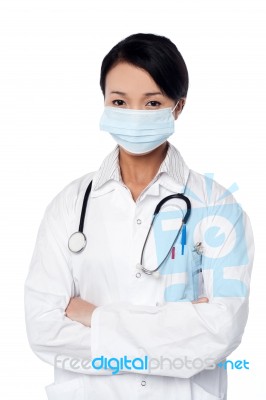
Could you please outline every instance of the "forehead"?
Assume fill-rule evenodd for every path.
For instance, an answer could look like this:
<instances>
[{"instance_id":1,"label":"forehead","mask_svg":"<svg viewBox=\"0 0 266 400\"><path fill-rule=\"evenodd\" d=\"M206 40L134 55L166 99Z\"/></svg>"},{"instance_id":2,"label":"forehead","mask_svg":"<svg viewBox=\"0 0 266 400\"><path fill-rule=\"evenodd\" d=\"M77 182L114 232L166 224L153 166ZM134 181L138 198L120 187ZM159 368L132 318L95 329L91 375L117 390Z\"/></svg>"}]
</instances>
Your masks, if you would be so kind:
<instances>
[{"instance_id":1,"label":"forehead","mask_svg":"<svg viewBox=\"0 0 266 400\"><path fill-rule=\"evenodd\" d=\"M160 91L160 89L149 73L145 70L124 62L120 62L109 71L106 77L106 94L110 94L111 91L119 91L127 93L141 92L143 93L145 92Z\"/></svg>"}]
</instances>

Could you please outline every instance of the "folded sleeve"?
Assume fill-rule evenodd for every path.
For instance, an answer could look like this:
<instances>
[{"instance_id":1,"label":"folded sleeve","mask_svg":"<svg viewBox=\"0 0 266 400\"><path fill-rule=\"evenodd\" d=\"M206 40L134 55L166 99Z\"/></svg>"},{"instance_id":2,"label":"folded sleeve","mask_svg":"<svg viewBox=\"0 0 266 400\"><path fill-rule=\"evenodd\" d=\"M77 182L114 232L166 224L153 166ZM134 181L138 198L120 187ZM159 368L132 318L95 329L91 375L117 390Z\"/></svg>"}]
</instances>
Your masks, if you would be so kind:
<instances>
[{"instance_id":1,"label":"folded sleeve","mask_svg":"<svg viewBox=\"0 0 266 400\"><path fill-rule=\"evenodd\" d=\"M249 219L240 206L234 200L207 207L198 227L205 238L204 246L205 250L202 264L205 294L209 299L209 303L193 304L189 301L175 302L169 302L159 306L134 305L127 302L100 306L92 313L92 357L98 357L102 355L109 358L115 357L148 358L150 367L145 373L175 377L188 378L213 365L223 360L240 344L247 320L250 279L252 267L254 250L253 237Z\"/></svg>"},{"instance_id":2,"label":"folded sleeve","mask_svg":"<svg viewBox=\"0 0 266 400\"><path fill-rule=\"evenodd\" d=\"M94 373L93 369L72 368L69 362L62 362L66 360L91 360L91 328L72 320L65 315L65 311L71 298L75 295L74 281L70 266L70 254L67 244L69 234L66 223L70 217L67 202L67 187L53 199L46 209L39 228L35 245L24 287L25 320L28 340L33 351L39 358L55 367L69 369L73 372Z\"/></svg>"}]
</instances>

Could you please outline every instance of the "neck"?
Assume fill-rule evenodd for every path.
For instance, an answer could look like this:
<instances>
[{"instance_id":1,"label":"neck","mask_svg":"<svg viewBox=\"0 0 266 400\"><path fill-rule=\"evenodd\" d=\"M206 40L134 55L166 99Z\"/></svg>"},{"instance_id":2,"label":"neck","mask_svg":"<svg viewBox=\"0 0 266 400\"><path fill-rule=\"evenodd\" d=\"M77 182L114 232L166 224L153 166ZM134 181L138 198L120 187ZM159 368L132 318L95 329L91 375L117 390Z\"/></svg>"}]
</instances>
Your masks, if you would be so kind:
<instances>
[{"instance_id":1,"label":"neck","mask_svg":"<svg viewBox=\"0 0 266 400\"><path fill-rule=\"evenodd\" d=\"M145 155L133 155L128 153L124 151L122 147L119 148L119 159L121 174L123 181L126 185L130 184L139 185L146 185L153 179L157 172L166 155L168 147L168 142L165 142L157 148L151 152Z\"/></svg>"}]
</instances>

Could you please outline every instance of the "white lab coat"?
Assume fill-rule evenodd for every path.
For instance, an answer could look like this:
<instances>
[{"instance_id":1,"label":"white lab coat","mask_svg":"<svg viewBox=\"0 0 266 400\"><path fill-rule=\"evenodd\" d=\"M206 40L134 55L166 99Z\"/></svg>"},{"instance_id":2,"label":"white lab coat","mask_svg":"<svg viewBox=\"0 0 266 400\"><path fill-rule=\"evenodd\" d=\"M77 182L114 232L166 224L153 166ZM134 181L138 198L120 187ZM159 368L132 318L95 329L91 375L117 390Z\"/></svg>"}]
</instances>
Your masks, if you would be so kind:
<instances>
[{"instance_id":1,"label":"white lab coat","mask_svg":"<svg viewBox=\"0 0 266 400\"><path fill-rule=\"evenodd\" d=\"M28 275L25 284L25 309L27 333L31 348L40 359L54 366L55 378L53 383L46 386L46 392L49 400L121 399L186 400L225 400L227 391L227 374L225 369L217 366L213 369L205 368L222 361L240 344L248 316L248 300L251 269L253 258L253 236L248 218L234 199L222 186L187 168L180 156L180 165L184 172L184 183L176 180L165 172L156 176L135 202L128 188L121 182L111 179L94 191L94 184L100 171L89 173L66 186L48 205L40 226ZM173 193L184 192L184 188L192 204L191 218L187 225L187 242L185 254L181 255L180 245L176 245L175 256L169 255L168 271L161 269L160 278L149 276L136 269L155 207L162 198ZM164 253L168 250L179 220L172 215L179 200L172 200L161 212L157 226L152 232L144 254L144 265L152 269L161 261L158 249ZM93 359L101 356L118 358L126 356L130 359L147 357L159 360L163 357L169 359L152 370L123 369L114 374L112 369L81 368L81 360ZM93 184L88 203L84 229L88 245L81 254L72 254L68 248L68 237L78 229L81 209L85 190L93 177ZM91 327L87 327L66 317L65 310L72 296L79 296L83 299L98 306L93 313ZM192 304L194 293L191 289L191 275L201 265L204 280L203 293L210 299L208 304ZM203 243L203 256L194 251L194 246L198 241ZM180 363L186 359L194 362L180 368ZM184 205L181 201L178 207L184 209ZM219 226L221 234L214 230Z\"/></svg>"}]
</instances>

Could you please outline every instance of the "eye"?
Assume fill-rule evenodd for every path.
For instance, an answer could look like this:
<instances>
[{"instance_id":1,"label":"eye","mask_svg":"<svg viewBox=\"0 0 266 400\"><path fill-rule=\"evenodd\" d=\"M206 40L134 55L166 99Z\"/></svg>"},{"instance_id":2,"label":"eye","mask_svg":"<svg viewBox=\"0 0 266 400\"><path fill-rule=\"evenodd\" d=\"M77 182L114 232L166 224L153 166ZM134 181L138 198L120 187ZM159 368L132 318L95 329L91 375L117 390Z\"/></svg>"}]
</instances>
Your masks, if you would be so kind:
<instances>
[{"instance_id":1,"label":"eye","mask_svg":"<svg viewBox=\"0 0 266 400\"><path fill-rule=\"evenodd\" d=\"M117 99L118 100L113 100L112 103L113 104L117 106L121 106L125 105L125 102L123 100Z\"/></svg>"},{"instance_id":2,"label":"eye","mask_svg":"<svg viewBox=\"0 0 266 400\"><path fill-rule=\"evenodd\" d=\"M156 101L151 101L147 103L146 106L157 107L158 107L162 104L160 102Z\"/></svg>"}]
</instances>

